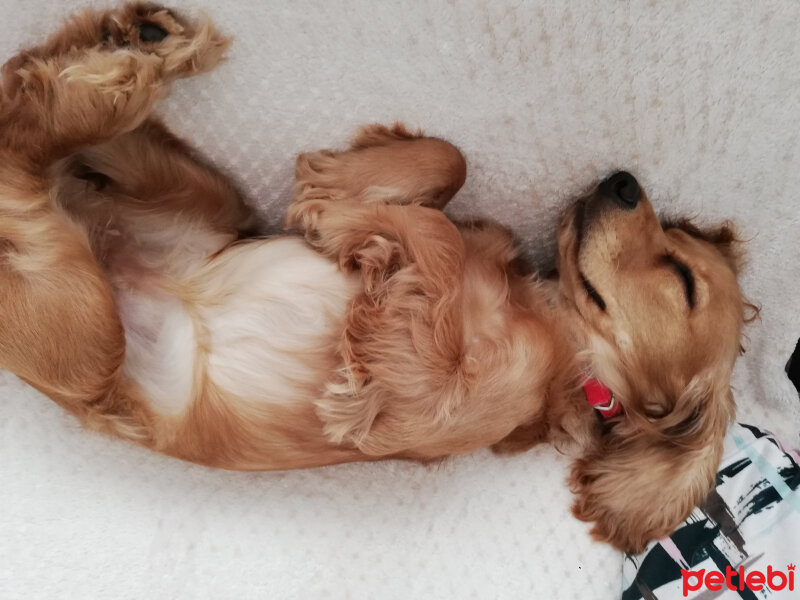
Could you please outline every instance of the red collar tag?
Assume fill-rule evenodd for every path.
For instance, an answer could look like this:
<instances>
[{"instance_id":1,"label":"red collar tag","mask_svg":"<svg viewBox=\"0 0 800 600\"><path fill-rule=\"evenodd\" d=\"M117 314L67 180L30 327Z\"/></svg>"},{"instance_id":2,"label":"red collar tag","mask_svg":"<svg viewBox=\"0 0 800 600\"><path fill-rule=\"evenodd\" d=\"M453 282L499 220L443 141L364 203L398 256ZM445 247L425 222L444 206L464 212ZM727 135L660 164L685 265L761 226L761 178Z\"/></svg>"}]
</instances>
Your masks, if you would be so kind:
<instances>
[{"instance_id":1,"label":"red collar tag","mask_svg":"<svg viewBox=\"0 0 800 600\"><path fill-rule=\"evenodd\" d=\"M600 413L606 419L622 414L622 406L614 397L611 391L606 387L597 379L589 379L584 383L583 387L588 403Z\"/></svg>"}]
</instances>

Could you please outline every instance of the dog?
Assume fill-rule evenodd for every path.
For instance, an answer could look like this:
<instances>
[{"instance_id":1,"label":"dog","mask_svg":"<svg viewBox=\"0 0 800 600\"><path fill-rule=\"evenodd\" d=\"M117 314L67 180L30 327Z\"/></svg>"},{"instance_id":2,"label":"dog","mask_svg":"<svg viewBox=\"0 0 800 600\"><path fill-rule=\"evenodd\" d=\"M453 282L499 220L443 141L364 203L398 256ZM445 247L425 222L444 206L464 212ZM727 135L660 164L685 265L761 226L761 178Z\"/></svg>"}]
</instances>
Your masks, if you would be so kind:
<instances>
[{"instance_id":1,"label":"dog","mask_svg":"<svg viewBox=\"0 0 800 600\"><path fill-rule=\"evenodd\" d=\"M581 455L572 472L577 517L596 522L595 536L626 550L639 550L647 540L669 533L711 486L725 429L734 412L729 383L746 306L737 283L732 229L702 232L686 224L662 227L637 180L624 172L607 179L568 212L558 234L560 277L541 280L523 262L511 233L491 221L454 223L441 210L465 182L467 164L456 146L397 125L364 127L345 151L308 152L297 159L295 193L285 221L298 233L266 239L249 236L253 218L232 184L150 114L173 80L210 70L219 63L230 41L209 22L192 22L165 8L136 2L115 10L81 13L42 45L20 53L3 67L0 106L0 364L56 401L90 428L122 437L164 454L210 466L240 470L285 469L392 458L426 461L490 446L497 452L518 452L544 441L574 446ZM601 425L580 386L589 377L603 381L626 414Z\"/></svg>"}]
</instances>

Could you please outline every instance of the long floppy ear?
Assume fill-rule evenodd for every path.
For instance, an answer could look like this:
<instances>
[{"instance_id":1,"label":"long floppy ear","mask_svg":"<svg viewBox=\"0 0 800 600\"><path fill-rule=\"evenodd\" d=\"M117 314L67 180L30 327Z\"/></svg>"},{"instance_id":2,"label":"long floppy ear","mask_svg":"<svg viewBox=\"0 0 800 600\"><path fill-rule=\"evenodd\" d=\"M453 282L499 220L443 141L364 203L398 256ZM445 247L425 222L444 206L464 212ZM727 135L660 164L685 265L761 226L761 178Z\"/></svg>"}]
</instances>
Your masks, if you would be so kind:
<instances>
[{"instance_id":1,"label":"long floppy ear","mask_svg":"<svg viewBox=\"0 0 800 600\"><path fill-rule=\"evenodd\" d=\"M669 535L706 496L712 487L721 455L723 439L733 412L733 399L727 385L713 389L699 384L687 390L685 397L677 401L674 410L660 419L654 427L642 428L634 421L620 423L605 435L592 450L573 464L570 484L577 497L572 509L576 518L595 523L591 535L626 552L641 552L649 541Z\"/></svg>"}]
</instances>

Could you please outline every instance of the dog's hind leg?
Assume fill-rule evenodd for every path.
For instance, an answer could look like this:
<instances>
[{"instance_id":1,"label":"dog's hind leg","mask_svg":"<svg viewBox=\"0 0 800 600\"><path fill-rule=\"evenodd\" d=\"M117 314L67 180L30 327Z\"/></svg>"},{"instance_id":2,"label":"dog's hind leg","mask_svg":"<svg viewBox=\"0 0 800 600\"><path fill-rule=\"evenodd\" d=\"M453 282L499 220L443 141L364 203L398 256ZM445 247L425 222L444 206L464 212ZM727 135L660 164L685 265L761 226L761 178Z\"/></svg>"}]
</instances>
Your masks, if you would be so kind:
<instances>
[{"instance_id":1,"label":"dog's hind leg","mask_svg":"<svg viewBox=\"0 0 800 600\"><path fill-rule=\"evenodd\" d=\"M173 11L149 2L130 2L112 10L86 10L68 17L65 23L43 43L23 50L3 64L0 74L0 86L12 98L28 80L26 74L32 62L52 59L82 52L93 48L113 50L122 48L156 54L165 59L165 69L175 74L179 71L189 74L210 69L219 61L220 53L228 46L228 40L219 34L209 22L191 23Z\"/></svg>"},{"instance_id":2,"label":"dog's hind leg","mask_svg":"<svg viewBox=\"0 0 800 600\"><path fill-rule=\"evenodd\" d=\"M113 430L129 437L147 438L145 420L139 405L120 391L125 339L110 288L90 249L85 232L53 205L50 194L52 162L82 147L100 143L141 125L168 80L213 66L227 43L207 24L194 28L180 23L169 14L150 5L130 5L118 13L97 13L71 23L42 47L13 59L3 71L3 96L0 108L0 367L11 370L96 427ZM110 45L123 30L140 36L125 49ZM110 42L98 23L116 22Z\"/></svg>"},{"instance_id":3,"label":"dog's hind leg","mask_svg":"<svg viewBox=\"0 0 800 600\"><path fill-rule=\"evenodd\" d=\"M91 182L110 198L113 212L126 223L125 228L139 229L156 219L166 225L178 220L187 226L198 227L235 238L255 233L256 225L254 215L228 178L203 160L191 146L171 133L160 121L150 118L141 126L106 143L88 148L73 155L66 163L67 173L77 178ZM70 210L80 213L80 197L71 200Z\"/></svg>"},{"instance_id":4,"label":"dog's hind leg","mask_svg":"<svg viewBox=\"0 0 800 600\"><path fill-rule=\"evenodd\" d=\"M155 101L163 96L167 84L173 79L210 69L219 61L228 43L208 22L193 26L178 20L168 11L149 5L136 4L125 7L118 12L81 14L44 45L27 52L23 51L3 67L4 102L0 110L0 148L16 156L15 166L38 176L51 162L80 148L101 143L135 128L146 119ZM94 45L88 45L93 34L97 39Z\"/></svg>"}]
</instances>

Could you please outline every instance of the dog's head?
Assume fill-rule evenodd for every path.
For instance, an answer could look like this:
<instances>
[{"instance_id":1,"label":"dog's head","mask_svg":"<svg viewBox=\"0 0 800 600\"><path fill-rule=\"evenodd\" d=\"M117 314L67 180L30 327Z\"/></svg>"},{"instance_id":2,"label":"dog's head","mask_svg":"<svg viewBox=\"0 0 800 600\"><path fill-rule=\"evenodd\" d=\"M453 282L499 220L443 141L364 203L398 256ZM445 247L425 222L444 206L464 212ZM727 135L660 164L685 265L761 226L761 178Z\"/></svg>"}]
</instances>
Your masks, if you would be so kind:
<instances>
[{"instance_id":1,"label":"dog's head","mask_svg":"<svg viewBox=\"0 0 800 600\"><path fill-rule=\"evenodd\" d=\"M735 412L729 380L738 351L746 304L738 286L735 236L729 224L704 232L687 223L661 224L635 177L623 172L611 176L569 210L559 231L560 288L586 347L587 368L613 392L627 414L573 470L573 483L580 496L574 511L581 518L596 521L595 535L625 550L639 550L648 539L668 534L707 493L713 479L725 431Z\"/></svg>"},{"instance_id":2,"label":"dog's head","mask_svg":"<svg viewBox=\"0 0 800 600\"><path fill-rule=\"evenodd\" d=\"M716 395L727 420L732 416L729 394L729 377L738 352L745 305L737 280L737 259L733 231L729 224L705 233L685 223L662 225L636 179L628 173L616 173L570 209L559 232L559 251L562 291L577 314L585 335L591 369L617 396L634 418L640 416L663 430L676 427L691 430Z\"/></svg>"}]
</instances>

